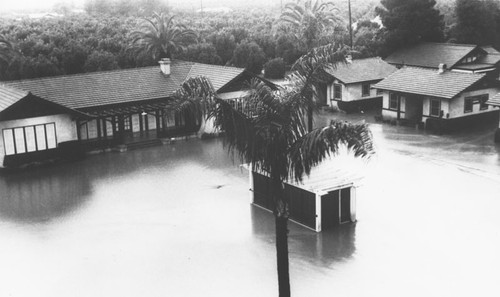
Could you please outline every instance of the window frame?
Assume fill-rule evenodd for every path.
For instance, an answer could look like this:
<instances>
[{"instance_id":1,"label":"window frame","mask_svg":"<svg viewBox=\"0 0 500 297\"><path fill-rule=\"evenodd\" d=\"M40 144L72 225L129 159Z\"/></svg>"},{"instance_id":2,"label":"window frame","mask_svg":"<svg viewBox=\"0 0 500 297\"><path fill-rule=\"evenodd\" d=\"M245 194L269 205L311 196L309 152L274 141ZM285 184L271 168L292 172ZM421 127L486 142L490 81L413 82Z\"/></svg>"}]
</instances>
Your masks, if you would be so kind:
<instances>
[{"instance_id":1,"label":"window frame","mask_svg":"<svg viewBox=\"0 0 500 297\"><path fill-rule=\"evenodd\" d=\"M400 98L398 94L394 93L390 93L389 96L389 102L388 109L393 110L399 110L399 98ZM395 100L395 107L392 107L392 102L394 98Z\"/></svg>"},{"instance_id":2,"label":"window frame","mask_svg":"<svg viewBox=\"0 0 500 297\"><path fill-rule=\"evenodd\" d=\"M436 98L430 98L429 105L429 116L432 117L441 117L441 111L442 103L440 99ZM437 108L437 114L434 114L433 111L433 103L436 102L438 103Z\"/></svg>"},{"instance_id":3,"label":"window frame","mask_svg":"<svg viewBox=\"0 0 500 297\"><path fill-rule=\"evenodd\" d=\"M488 106L486 103L489 99L489 94L479 95L479 100L480 108L479 108L481 111L490 109L489 108L489 104Z\"/></svg>"},{"instance_id":4,"label":"window frame","mask_svg":"<svg viewBox=\"0 0 500 297\"><path fill-rule=\"evenodd\" d=\"M473 112L474 100L474 96L470 97L465 97L464 100L464 114ZM470 105L470 109L466 108Z\"/></svg>"},{"instance_id":5,"label":"window frame","mask_svg":"<svg viewBox=\"0 0 500 297\"><path fill-rule=\"evenodd\" d=\"M362 83L362 97L369 97L371 92L370 93L371 85L370 83ZM367 92L365 92L365 88L367 87Z\"/></svg>"},{"instance_id":6,"label":"window frame","mask_svg":"<svg viewBox=\"0 0 500 297\"><path fill-rule=\"evenodd\" d=\"M342 100L342 84L334 83L333 84L333 99L336 100ZM338 93L336 89L336 88L338 87L339 88Z\"/></svg>"},{"instance_id":7,"label":"window frame","mask_svg":"<svg viewBox=\"0 0 500 297\"><path fill-rule=\"evenodd\" d=\"M56 149L58 145L56 123L54 122L49 122L49 123L21 126L6 128L2 129L2 139L4 147L4 152L5 156L26 154L54 149ZM9 131L12 139L7 139L12 141L13 148L13 152L8 152L6 144L9 141L6 141L6 135ZM16 129L18 132L20 128L22 132L22 138L18 141L22 140L23 147L18 147L19 144L16 139ZM28 145L28 140L26 129L31 129L33 136L30 143ZM52 131L48 129L53 129L53 139L48 139L47 131ZM43 135L42 136L40 132L43 131ZM34 146L34 150L30 149Z\"/></svg>"}]
</instances>

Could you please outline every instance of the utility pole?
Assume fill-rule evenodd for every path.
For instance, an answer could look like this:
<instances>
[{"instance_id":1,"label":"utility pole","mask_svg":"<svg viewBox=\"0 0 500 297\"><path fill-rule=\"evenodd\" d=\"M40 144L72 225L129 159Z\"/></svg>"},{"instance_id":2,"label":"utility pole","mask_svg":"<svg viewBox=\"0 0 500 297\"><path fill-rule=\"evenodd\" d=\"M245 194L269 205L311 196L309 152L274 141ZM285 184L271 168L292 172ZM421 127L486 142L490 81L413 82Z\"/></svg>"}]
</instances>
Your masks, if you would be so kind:
<instances>
[{"instance_id":1,"label":"utility pole","mask_svg":"<svg viewBox=\"0 0 500 297\"><path fill-rule=\"evenodd\" d=\"M352 26L351 9L351 2L352 1L348 0L348 4L349 20L349 27L350 39L350 43L351 51L353 48L353 37Z\"/></svg>"}]
</instances>

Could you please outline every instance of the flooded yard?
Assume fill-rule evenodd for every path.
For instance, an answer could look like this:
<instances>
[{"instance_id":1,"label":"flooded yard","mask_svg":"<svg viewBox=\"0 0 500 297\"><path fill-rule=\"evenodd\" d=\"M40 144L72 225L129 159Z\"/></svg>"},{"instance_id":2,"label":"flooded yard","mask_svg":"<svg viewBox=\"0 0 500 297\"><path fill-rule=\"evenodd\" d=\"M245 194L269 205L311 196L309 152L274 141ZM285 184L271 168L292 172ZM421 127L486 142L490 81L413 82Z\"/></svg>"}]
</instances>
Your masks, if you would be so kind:
<instances>
[{"instance_id":1,"label":"flooded yard","mask_svg":"<svg viewBox=\"0 0 500 297\"><path fill-rule=\"evenodd\" d=\"M169 145L121 153L112 153L89 156L86 160L27 171L0 175L0 296L194 296L277 296L277 279L275 266L274 225L272 214L251 205L247 172L238 166L223 149L221 139L182 141ZM366 167L364 180L357 193L358 223L318 234L290 222L290 251L292 296L494 296L499 294L500 256L500 148L492 144L491 130L462 135L442 136L428 135L411 128L372 124L378 154ZM326 114L317 123L334 116Z\"/></svg>"}]
</instances>

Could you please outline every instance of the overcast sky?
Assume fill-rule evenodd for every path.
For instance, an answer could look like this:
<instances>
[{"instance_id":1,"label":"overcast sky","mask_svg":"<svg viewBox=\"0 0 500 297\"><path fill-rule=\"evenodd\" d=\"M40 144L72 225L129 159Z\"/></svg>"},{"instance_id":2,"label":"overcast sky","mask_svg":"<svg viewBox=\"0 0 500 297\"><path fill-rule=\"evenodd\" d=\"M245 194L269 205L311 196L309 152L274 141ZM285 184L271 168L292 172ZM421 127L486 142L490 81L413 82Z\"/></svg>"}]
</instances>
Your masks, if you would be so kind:
<instances>
[{"instance_id":1,"label":"overcast sky","mask_svg":"<svg viewBox=\"0 0 500 297\"><path fill-rule=\"evenodd\" d=\"M252 1L244 0L162 0L165 2L174 7L194 7L199 8L201 1L204 7L237 6L245 5L246 6L250 4L254 6L268 5L279 6L281 2L285 3L291 0L250 0ZM78 6L82 6L85 0L0 0L0 10L19 10L48 9L52 8L54 4L62 2L67 3L73 3Z\"/></svg>"}]
</instances>

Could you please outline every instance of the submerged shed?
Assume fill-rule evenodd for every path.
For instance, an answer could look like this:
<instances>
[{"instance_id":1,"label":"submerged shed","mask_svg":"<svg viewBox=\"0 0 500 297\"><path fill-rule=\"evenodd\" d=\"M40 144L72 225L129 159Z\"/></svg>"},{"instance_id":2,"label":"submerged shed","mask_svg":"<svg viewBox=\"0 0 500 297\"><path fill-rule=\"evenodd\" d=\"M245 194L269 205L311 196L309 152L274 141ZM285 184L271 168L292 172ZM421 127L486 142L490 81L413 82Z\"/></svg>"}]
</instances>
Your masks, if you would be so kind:
<instances>
[{"instance_id":1,"label":"submerged shed","mask_svg":"<svg viewBox=\"0 0 500 297\"><path fill-rule=\"evenodd\" d=\"M361 176L354 172L341 169L330 162L325 162L313 169L309 177L305 177L300 184L294 181L285 183L285 194L290 200L289 210L291 220L305 227L318 232L329 229L342 224L356 222L356 189L360 184L361 180ZM270 193L270 178L264 173L260 172L250 171L250 189L253 204L273 212L274 206L274 200Z\"/></svg>"}]
</instances>

